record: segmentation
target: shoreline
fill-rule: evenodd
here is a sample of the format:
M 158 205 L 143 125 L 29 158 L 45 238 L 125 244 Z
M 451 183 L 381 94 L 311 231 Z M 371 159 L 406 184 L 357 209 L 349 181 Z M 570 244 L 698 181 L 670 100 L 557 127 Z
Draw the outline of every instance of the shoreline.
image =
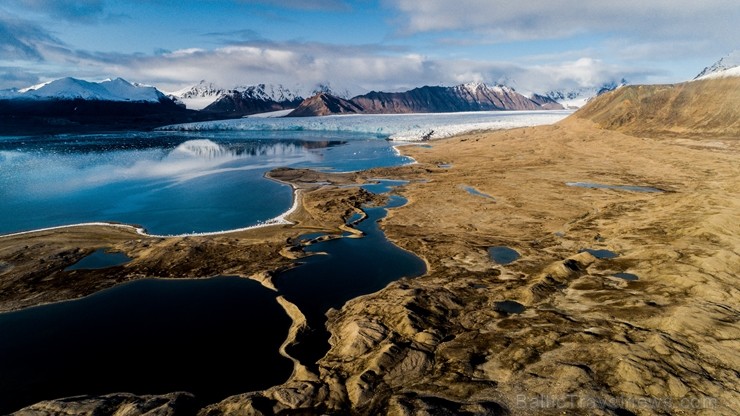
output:
M 169 235 L 149 234 L 144 227 L 136 225 L 115 222 L 97 221 L 54 226 L 15 232 L 7 234 L 0 234 L 0 239 L 27 235 L 44 232 L 91 226 L 96 227 L 109 227 L 133 230 L 138 234 L 145 237 L 154 238 L 175 238 L 216 236 L 242 232 L 257 229 L 280 225 L 291 225 L 295 224 L 286 218 L 292 214 L 297 210 L 300 202 L 300 197 L 301 189 L 294 184 L 269 176 L 269 171 L 263 176 L 267 179 L 290 186 L 293 199 L 292 205 L 284 212 L 272 218 L 253 225 L 227 230 L 174 234 Z M 391 167 L 398 167 L 414 165 L 419 163 L 412 157 L 404 154 L 397 148 L 401 146 L 411 146 L 420 145 L 417 143 L 410 142 L 396 144 L 391 147 L 397 155 L 409 158 L 411 162 Z M 373 168 L 356 171 L 336 172 L 329 172 L 329 174 L 350 174 L 378 168 Z
M 144 227 L 128 224 L 124 224 L 112 222 L 96 222 L 80 223 L 49 227 L 6 234 L 0 235 L 0 239 L 51 231 L 62 230 L 71 228 L 93 226 L 110 227 L 127 229 L 135 231 L 139 235 L 151 238 L 175 238 L 216 236 L 241 232 L 278 225 L 290 225 L 295 224 L 286 218 L 298 209 L 299 199 L 301 190 L 292 186 L 293 202 L 289 209 L 277 216 L 254 225 L 228 230 L 194 233 L 188 233 L 169 235 L 148 234 Z

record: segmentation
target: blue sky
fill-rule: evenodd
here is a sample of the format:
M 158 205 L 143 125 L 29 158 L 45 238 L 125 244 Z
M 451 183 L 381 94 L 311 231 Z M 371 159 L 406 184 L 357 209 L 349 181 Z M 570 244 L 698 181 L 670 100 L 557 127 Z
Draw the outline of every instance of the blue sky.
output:
M 65 76 L 94 80 L 120 76 L 131 81 L 155 85 L 164 90 L 176 90 L 204 79 L 225 86 L 280 82 L 288 87 L 326 83 L 358 93 L 370 90 L 401 90 L 423 85 L 450 85 L 472 81 L 507 84 L 523 92 L 544 92 L 556 88 L 588 87 L 625 78 L 632 83 L 680 82 L 694 77 L 701 69 L 738 48 L 740 41 L 740 6 L 736 0 L 623 0 L 619 2 L 569 0 L 224 0 L 5 0 L 0 5 L 0 88 L 21 87 Z

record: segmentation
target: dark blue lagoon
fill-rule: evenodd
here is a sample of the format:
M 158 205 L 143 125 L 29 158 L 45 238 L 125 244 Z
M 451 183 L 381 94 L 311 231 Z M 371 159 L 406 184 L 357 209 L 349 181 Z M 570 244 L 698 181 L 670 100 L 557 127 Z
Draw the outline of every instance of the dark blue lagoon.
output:
M 102 394 L 121 391 L 139 394 L 150 394 L 184 391 L 192 392 L 203 404 L 217 401 L 230 395 L 265 388 L 284 382 L 291 374 L 292 362 L 279 354 L 279 348 L 286 338 L 291 321 L 275 299 L 278 294 L 253 281 L 234 277 L 219 277 L 199 280 L 142 280 L 121 285 L 81 299 L 36 307 L 0 315 L 0 415 L 42 400 L 84 394 Z
M 329 332 L 325 329 L 326 313 L 330 308 L 339 308 L 350 299 L 380 290 L 391 282 L 403 277 L 416 277 L 426 272 L 426 264 L 417 256 L 398 247 L 388 241 L 378 224 L 387 214 L 387 208 L 399 207 L 407 203 L 403 197 L 393 195 L 384 207 L 364 207 L 367 217 L 354 226 L 365 234 L 362 238 L 342 238 L 325 241 L 305 247 L 305 251 L 311 253 L 324 253 L 301 259 L 298 266 L 278 274 L 274 279 L 277 290 L 302 311 L 306 317 L 309 329 L 298 336 L 297 344 L 287 349 L 289 354 L 310 367 L 328 351 Z M 387 192 L 391 187 L 406 182 L 400 181 L 381 181 L 377 184 L 367 185 L 362 187 L 381 193 Z
M 104 221 L 142 225 L 150 234 L 169 235 L 223 231 L 251 226 L 278 216 L 293 204 L 291 187 L 263 178 L 266 172 L 278 166 L 305 167 L 330 171 L 349 171 L 409 163 L 410 159 L 399 155 L 389 142 L 368 134 L 339 132 L 297 131 L 250 131 L 246 132 L 159 132 L 0 138 L 0 234 L 79 223 Z

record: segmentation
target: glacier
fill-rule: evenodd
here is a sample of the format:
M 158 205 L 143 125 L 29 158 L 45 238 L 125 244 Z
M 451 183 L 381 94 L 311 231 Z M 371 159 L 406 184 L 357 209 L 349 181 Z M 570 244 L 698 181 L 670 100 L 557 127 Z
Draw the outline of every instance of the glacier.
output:
M 468 132 L 482 130 L 495 130 L 551 124 L 559 121 L 572 114 L 573 110 L 556 110 L 540 111 L 492 111 L 445 113 L 407 114 L 343 115 L 298 118 L 286 117 L 247 117 L 238 119 L 180 124 L 158 128 L 163 131 L 202 132 L 213 131 L 314 131 L 360 133 L 395 141 L 418 141 L 445 138 Z

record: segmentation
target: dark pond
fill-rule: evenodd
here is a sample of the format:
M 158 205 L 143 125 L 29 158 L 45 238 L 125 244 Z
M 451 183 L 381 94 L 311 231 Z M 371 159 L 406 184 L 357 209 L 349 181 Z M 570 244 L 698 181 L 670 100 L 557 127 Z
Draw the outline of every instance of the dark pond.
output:
M 518 314 L 522 313 L 526 309 L 525 306 L 515 301 L 507 300 L 495 302 L 493 308 L 498 312 L 509 314 Z
M 612 251 L 604 249 L 583 249 L 579 251 L 582 252 L 587 252 L 589 253 L 598 259 L 610 259 L 615 258 L 619 256 L 618 254 Z
M 305 252 L 325 252 L 329 255 L 312 256 L 300 260 L 301 266 L 279 273 L 273 280 L 279 292 L 298 307 L 305 314 L 310 329 L 299 335 L 297 344 L 287 349 L 289 354 L 310 367 L 328 351 L 329 333 L 325 330 L 326 312 L 331 308 L 339 308 L 350 299 L 380 290 L 391 282 L 403 277 L 416 277 L 426 272 L 426 265 L 421 259 L 389 242 L 379 227 L 378 221 L 386 216 L 386 208 L 402 206 L 407 201 L 399 196 L 392 196 L 385 207 L 363 207 L 368 217 L 355 226 L 366 234 L 361 238 L 342 238 L 317 243 L 305 248 Z M 382 181 L 382 183 L 362 186 L 374 192 L 385 192 L 403 182 L 393 181 Z
M 81 299 L 25 309 L 0 315 L 0 415 L 41 400 L 84 394 L 101 394 L 121 391 L 142 394 L 190 391 L 205 403 L 214 402 L 233 394 L 270 387 L 285 381 L 293 371 L 291 361 L 279 355 L 278 350 L 286 337 L 291 321 L 275 299 L 277 294 L 250 280 L 233 277 L 219 277 L 199 280 L 171 280 L 149 279 L 123 284 Z
M 122 265 L 131 261 L 132 259 L 125 254 L 120 252 L 109 252 L 104 247 L 95 251 L 74 264 L 66 268 L 65 271 L 85 269 L 100 269 Z
M 623 272 L 621 273 L 617 273 L 612 276 L 629 281 L 634 281 L 638 280 L 638 276 L 634 274 L 630 273 Z
M 517 260 L 521 256 L 518 252 L 508 247 L 502 246 L 495 246 L 488 249 L 489 256 L 492 260 L 498 264 L 504 265 L 509 264 Z

